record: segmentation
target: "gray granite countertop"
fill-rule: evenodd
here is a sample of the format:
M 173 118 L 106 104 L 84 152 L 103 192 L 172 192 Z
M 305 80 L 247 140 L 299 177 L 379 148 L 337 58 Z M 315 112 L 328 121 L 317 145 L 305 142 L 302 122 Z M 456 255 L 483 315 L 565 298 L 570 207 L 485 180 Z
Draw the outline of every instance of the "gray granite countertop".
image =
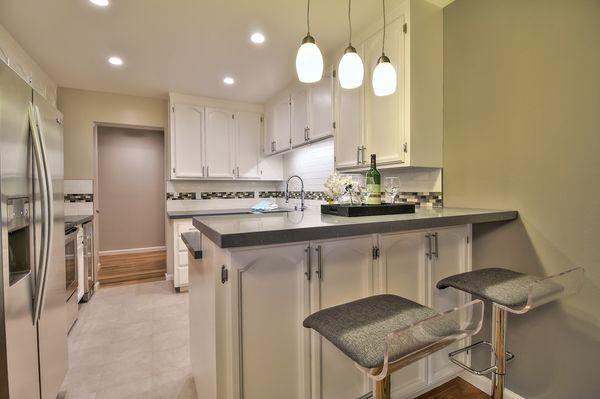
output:
M 65 225 L 79 225 L 93 220 L 93 215 L 67 215 L 69 216 L 64 216 L 64 221 Z
M 364 235 L 368 234 L 434 228 L 467 224 L 507 221 L 517 219 L 518 211 L 490 210 L 446 207 L 444 208 L 417 208 L 416 213 L 411 214 L 359 217 L 344 217 L 305 212 L 296 212 L 272 214 L 229 215 L 193 218 L 193 224 L 204 236 L 223 248 L 264 245 Z
M 201 233 L 198 231 L 191 231 L 189 232 L 185 232 L 181 234 L 182 240 L 194 258 L 195 259 L 202 259 L 202 242 Z
M 271 211 L 263 212 L 258 212 L 254 213 L 248 208 L 238 208 L 236 209 L 224 209 L 202 210 L 191 210 L 171 211 L 167 211 L 167 216 L 171 219 L 176 219 L 197 217 L 206 216 L 232 215 L 253 214 L 264 214 L 281 213 L 292 212 L 295 210 L 288 208 L 279 208 L 275 210 Z

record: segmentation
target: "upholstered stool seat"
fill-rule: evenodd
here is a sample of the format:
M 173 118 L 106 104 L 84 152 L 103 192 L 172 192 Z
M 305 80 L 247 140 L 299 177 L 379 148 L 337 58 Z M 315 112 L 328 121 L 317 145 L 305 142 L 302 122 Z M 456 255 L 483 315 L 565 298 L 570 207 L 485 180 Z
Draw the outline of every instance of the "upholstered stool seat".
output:
M 303 324 L 305 327 L 314 329 L 359 365 L 365 368 L 375 368 L 383 366 L 384 358 L 385 339 L 390 333 L 409 326 L 415 323 L 432 317 L 438 314 L 435 310 L 398 296 L 392 295 L 378 295 L 318 311 L 306 318 Z M 440 319 L 434 324 L 428 326 L 428 333 L 420 336 L 409 334 L 396 338 L 398 342 L 393 353 L 390 357 L 391 362 L 434 343 L 441 337 L 451 335 L 459 330 L 459 325 L 447 319 Z
M 481 327 L 483 318 L 483 301 L 476 300 L 461 307 L 442 313 L 399 296 L 386 294 L 373 296 L 318 311 L 305 319 L 303 325 L 316 331 L 350 358 L 371 377 L 375 380 L 375 399 L 390 399 L 390 374 L 397 370 L 449 345 L 477 333 Z
M 463 273 L 447 277 L 437 283 L 437 289 L 443 289 L 452 287 L 498 304 L 508 307 L 523 307 L 527 302 L 531 283 L 540 280 L 541 278 L 501 268 L 487 268 L 479 270 Z
M 451 287 L 493 302 L 492 326 L 493 330 L 492 342 L 481 341 L 450 353 L 450 360 L 454 363 L 474 374 L 480 375 L 492 373 L 492 399 L 502 399 L 504 392 L 504 383 L 507 363 L 514 359 L 514 355 L 506 350 L 506 336 L 507 312 L 518 314 L 523 314 L 534 308 L 579 292 L 583 284 L 584 272 L 583 268 L 576 268 L 545 278 L 529 275 L 502 268 L 487 268 L 446 277 L 437 283 L 437 288 L 444 289 Z M 457 359 L 457 355 L 464 352 L 469 352 L 481 346 L 488 346 L 492 351 L 494 362 L 491 366 L 484 369 L 475 369 Z

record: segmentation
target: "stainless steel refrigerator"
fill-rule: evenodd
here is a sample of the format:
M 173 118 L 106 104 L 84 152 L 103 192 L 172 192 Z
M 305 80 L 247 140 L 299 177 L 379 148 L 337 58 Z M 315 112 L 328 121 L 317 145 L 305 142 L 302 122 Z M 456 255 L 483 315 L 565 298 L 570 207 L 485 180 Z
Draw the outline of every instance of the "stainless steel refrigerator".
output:
M 0 399 L 55 399 L 66 373 L 68 360 L 66 323 L 64 222 L 63 211 L 63 156 L 62 115 L 6 65 L 0 61 L 0 218 L 1 223 L 0 258 L 1 273 L 0 278 Z

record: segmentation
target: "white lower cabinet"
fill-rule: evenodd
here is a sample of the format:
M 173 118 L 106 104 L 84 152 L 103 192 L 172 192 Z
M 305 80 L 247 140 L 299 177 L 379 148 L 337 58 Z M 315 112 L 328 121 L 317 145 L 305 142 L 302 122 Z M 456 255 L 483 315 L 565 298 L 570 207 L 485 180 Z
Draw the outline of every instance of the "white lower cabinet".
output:
M 313 272 L 311 280 L 311 313 L 326 308 L 342 304 L 369 296 L 373 294 L 373 248 L 376 244 L 374 236 L 311 242 Z M 353 364 L 355 363 L 329 342 L 312 330 L 312 398 L 326 399 L 331 398 L 358 398 L 371 390 L 368 377 Z
M 215 393 L 205 397 L 213 399 L 343 399 L 360 397 L 372 389 L 372 382 L 340 351 L 313 331 L 302 327 L 303 320 L 310 314 L 319 310 L 376 294 L 387 293 L 396 294 L 442 311 L 458 306 L 467 300 L 466 296 L 450 290 L 439 291 L 434 286 L 441 277 L 470 270 L 470 225 L 423 231 L 414 231 L 257 247 L 221 249 L 211 242 L 203 242 L 203 260 L 192 260 L 190 313 L 197 314 L 206 303 L 197 305 L 192 298 L 209 288 L 214 291 L 209 308 L 213 310 L 212 321 L 191 324 L 191 333 L 196 347 L 192 352 L 193 373 L 196 382 L 215 389 Z M 412 397 L 457 374 L 458 370 L 450 365 L 446 350 L 422 360 L 392 375 L 392 398 Z M 194 358 L 202 350 L 214 353 L 210 357 Z
M 310 399 L 310 331 L 302 327 L 302 322 L 309 313 L 309 283 L 305 275 L 307 268 L 307 244 L 231 252 L 232 273 L 237 273 L 238 293 L 238 325 L 239 343 L 240 397 L 246 399 Z
M 177 288 L 186 287 L 188 284 L 188 250 L 181 238 L 182 233 L 190 231 L 197 231 L 193 226 L 192 219 L 180 219 L 173 222 L 173 238 L 174 242 L 173 249 L 174 258 L 173 267 L 174 265 L 173 272 L 174 287 Z

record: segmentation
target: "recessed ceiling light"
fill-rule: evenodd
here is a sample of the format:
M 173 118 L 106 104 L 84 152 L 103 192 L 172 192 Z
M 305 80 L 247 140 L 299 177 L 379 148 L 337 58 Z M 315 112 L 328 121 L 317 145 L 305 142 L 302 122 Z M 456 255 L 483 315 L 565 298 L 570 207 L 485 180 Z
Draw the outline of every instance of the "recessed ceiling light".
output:
M 108 59 L 108 61 L 109 63 L 116 66 L 120 66 L 123 65 L 123 61 L 121 58 L 114 56 L 113 56 Z
M 90 0 L 91 3 L 98 6 L 105 7 L 109 5 L 109 0 Z
M 231 77 L 228 76 L 224 78 L 223 81 L 226 85 L 233 85 L 235 82 L 235 80 Z
M 250 38 L 253 43 L 257 44 L 261 44 L 265 42 L 265 37 L 262 33 L 258 32 L 256 32 L 252 34 Z

